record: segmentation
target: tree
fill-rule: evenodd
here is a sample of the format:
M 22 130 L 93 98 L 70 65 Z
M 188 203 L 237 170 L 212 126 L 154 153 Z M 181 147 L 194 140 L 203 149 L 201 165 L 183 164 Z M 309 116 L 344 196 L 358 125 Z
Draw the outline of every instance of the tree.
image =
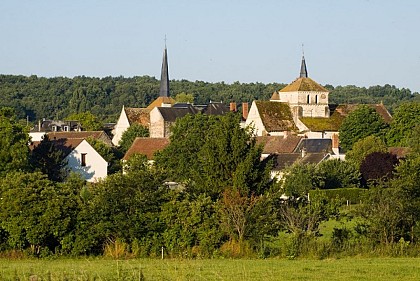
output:
M 397 242 L 400 238 L 404 236 L 404 229 L 403 225 L 404 217 L 404 202 L 399 190 L 394 188 L 389 188 L 389 183 L 382 182 L 377 186 L 373 187 L 368 191 L 368 195 L 365 203 L 362 207 L 362 216 L 368 221 L 368 236 L 374 241 L 386 244 Z
M 194 96 L 192 94 L 188 94 L 184 92 L 180 93 L 175 96 L 175 101 L 178 103 L 187 103 L 194 104 Z
M 253 210 L 259 198 L 254 195 L 248 196 L 248 194 L 242 194 L 239 190 L 232 188 L 228 188 L 224 190 L 222 199 L 221 200 L 221 208 L 222 224 L 229 235 L 230 235 L 231 239 L 238 241 L 240 244 L 244 241 L 244 237 L 247 235 L 252 224 L 253 223 L 251 219 Z
M 319 186 L 319 179 L 316 173 L 316 168 L 314 164 L 306 164 L 296 163 L 291 166 L 287 168 L 284 174 L 283 178 L 281 182 L 281 186 L 284 193 L 288 196 L 299 197 L 308 195 L 309 190 L 314 189 Z
M 376 152 L 387 152 L 387 148 L 383 140 L 379 137 L 372 135 L 365 138 L 359 140 L 354 143 L 351 150 L 348 151 L 346 155 L 346 160 L 353 162 L 355 166 L 359 168 L 362 162 L 367 155 Z
M 347 161 L 343 161 L 338 159 L 333 159 L 319 163 L 316 168 L 316 172 L 321 180 L 320 181 L 320 188 L 328 189 L 337 188 L 345 188 L 358 187 L 360 183 L 360 173 L 357 167 L 353 164 Z
M 67 164 L 64 159 L 63 151 L 57 148 L 53 142 L 49 138 L 46 133 L 43 138 L 39 144 L 35 146 L 30 155 L 30 161 L 34 169 L 39 171 L 48 176 L 49 179 L 53 181 L 63 181 L 68 173 L 66 166 Z
M 88 112 L 75 113 L 70 115 L 66 118 L 66 120 L 73 121 L 79 121 L 84 131 L 96 131 L 103 130 L 103 126 L 101 122 L 99 121 L 97 117 L 90 112 L 86 111 Z
M 406 236 L 405 239 L 412 242 L 419 241 L 420 237 L 419 231 L 420 221 L 420 176 L 418 172 L 420 169 L 420 154 L 416 153 L 410 155 L 397 166 L 395 176 L 391 181 L 392 187 L 396 189 L 402 202 L 402 210 L 401 215 L 403 216 Z
M 119 147 L 122 152 L 123 153 L 127 152 L 129 148 L 130 148 L 136 137 L 148 137 L 149 135 L 149 130 L 145 127 L 137 123 L 134 123 L 123 133 L 121 139 L 119 143 Z
M 160 250 L 162 244 L 161 240 L 155 244 L 147 246 L 152 241 L 162 233 L 165 225 L 159 220 L 159 214 L 162 205 L 166 200 L 165 198 L 166 190 L 163 185 L 163 175 L 153 167 L 145 162 L 141 165 L 142 169 L 131 169 L 124 174 L 118 173 L 109 176 L 104 180 L 89 189 L 90 194 L 89 198 L 83 205 L 78 217 L 78 223 L 75 233 L 75 239 L 73 253 L 80 254 L 97 254 L 102 253 L 103 245 L 108 241 L 113 241 L 120 239 L 127 243 L 133 243 L 137 241 L 145 246 L 149 247 L 149 250 L 155 253 Z
M 29 136 L 26 128 L 25 128 L 17 122 L 13 109 L 9 108 L 1 108 L 0 111 L 0 176 L 13 171 L 22 171 L 27 169 L 29 165 L 29 150 L 28 146 L 29 140 Z
M 172 131 L 170 144 L 155 157 L 156 164 L 166 172 L 170 180 L 185 183 L 189 191 L 196 194 L 205 193 L 217 199 L 227 187 L 233 186 L 246 192 L 260 194 L 269 184 L 269 169 L 260 159 L 262 149 L 256 144 L 249 131 L 239 127 L 239 116 L 232 114 L 217 116 L 212 116 L 197 114 L 178 119 Z
M 390 146 L 408 146 L 412 136 L 413 130 L 420 122 L 420 102 L 405 102 L 399 106 L 396 110 L 391 123 L 390 128 L 387 134 L 387 141 Z
M 344 120 L 339 130 L 340 142 L 341 147 L 346 150 L 350 150 L 355 142 L 368 136 L 373 135 L 379 135 L 384 134 L 384 131 L 387 127 L 387 125 L 380 115 L 376 111 L 374 108 L 367 105 L 361 105 L 348 115 Z
M 75 219 L 77 216 L 78 197 L 79 191 L 75 185 L 69 185 L 62 183 L 58 189 L 54 182 L 48 180 L 46 176 L 40 173 L 20 173 L 10 173 L 4 178 L 0 180 L 0 215 L 1 227 L 8 232 L 8 244 L 14 249 L 25 249 L 29 246 L 34 254 L 39 255 L 44 250 L 53 252 L 59 249 L 65 239 L 74 229 Z
M 387 152 L 373 152 L 365 157 L 360 167 L 360 171 L 362 176 L 362 184 L 366 185 L 370 181 L 376 182 L 382 180 L 386 180 L 390 179 L 393 175 L 395 168 L 399 161 L 395 155 Z
M 195 198 L 183 192 L 172 191 L 170 200 L 162 206 L 162 210 L 160 214 L 162 220 L 165 224 L 165 229 L 162 234 L 166 249 L 173 255 L 180 255 L 184 256 L 187 252 L 190 256 L 197 255 L 211 257 L 213 253 L 219 246 L 223 235 L 220 229 L 220 217 L 217 211 L 217 207 L 216 203 L 212 201 L 210 197 L 202 194 Z

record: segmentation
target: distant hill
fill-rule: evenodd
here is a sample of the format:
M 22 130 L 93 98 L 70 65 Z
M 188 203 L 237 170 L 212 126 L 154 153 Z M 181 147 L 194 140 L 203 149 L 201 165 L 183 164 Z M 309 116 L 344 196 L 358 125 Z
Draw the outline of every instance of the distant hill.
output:
M 80 76 L 72 78 L 61 77 L 47 78 L 34 76 L 6 75 L 0 75 L 0 107 L 7 106 L 14 108 L 19 118 L 24 119 L 28 116 L 29 120 L 33 122 L 42 118 L 53 119 L 63 119 L 73 113 L 89 111 L 104 121 L 115 122 L 123 105 L 131 107 L 144 107 L 151 103 L 159 94 L 159 80 L 149 76 L 139 76 L 130 78 L 120 77 L 111 77 L 99 78 Z M 268 100 L 273 92 L 287 85 L 279 83 L 242 83 L 236 82 L 229 84 L 222 82 L 212 83 L 200 81 L 171 80 L 171 97 L 181 93 L 193 94 L 196 104 L 204 104 L 210 101 L 222 101 L 227 104 L 232 101 L 239 103 L 244 102 L 251 102 L 256 99 Z M 330 98 L 330 103 L 378 103 L 383 102 L 391 111 L 404 100 L 418 99 L 418 93 L 412 94 L 409 89 L 399 89 L 392 85 L 376 86 L 366 88 L 354 86 L 338 86 L 324 85 L 331 91 Z

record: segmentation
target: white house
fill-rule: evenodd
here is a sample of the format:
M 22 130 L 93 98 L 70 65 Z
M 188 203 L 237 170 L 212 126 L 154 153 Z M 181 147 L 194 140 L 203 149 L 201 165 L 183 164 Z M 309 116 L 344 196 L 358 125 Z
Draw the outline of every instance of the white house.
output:
M 104 179 L 107 175 L 108 162 L 87 142 L 84 138 L 78 145 L 74 147 L 68 155 L 64 159 L 67 163 L 69 170 L 77 173 L 81 175 L 86 181 L 91 182 L 96 182 L 101 179 Z

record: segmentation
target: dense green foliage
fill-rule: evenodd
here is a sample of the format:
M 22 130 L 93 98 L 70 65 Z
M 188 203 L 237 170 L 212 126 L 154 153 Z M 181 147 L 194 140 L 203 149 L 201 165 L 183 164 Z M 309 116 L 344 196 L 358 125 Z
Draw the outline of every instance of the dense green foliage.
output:
M 382 139 L 382 138 L 372 135 L 365 138 L 361 139 L 354 143 L 351 150 L 346 153 L 346 159 L 354 164 L 358 169 L 366 156 L 374 152 L 387 152 L 387 147 Z
M 337 189 L 327 189 L 323 190 L 319 189 L 309 191 L 309 197 L 313 199 L 324 198 L 326 198 L 330 200 L 338 199 L 342 204 L 347 204 L 347 200 L 349 204 L 357 204 L 363 200 L 364 199 L 364 195 L 367 190 L 366 189 L 356 188 L 339 188 Z
M 70 115 L 66 118 L 64 119 L 71 121 L 75 120 L 80 122 L 81 126 L 82 127 L 84 131 L 97 131 L 102 130 L 103 126 L 101 122 L 99 121 L 97 117 L 90 112 L 82 112 L 78 113 L 74 113 Z
M 8 106 L 14 108 L 20 119 L 26 119 L 27 115 L 32 123 L 43 118 L 52 119 L 63 119 L 72 114 L 90 112 L 102 121 L 115 122 L 123 105 L 131 107 L 144 107 L 148 105 L 159 95 L 159 80 L 148 76 L 141 76 L 129 78 L 121 77 L 110 77 L 98 78 L 79 76 L 72 78 L 61 77 L 47 78 L 32 76 L 0 75 L 0 107 Z M 191 101 L 191 95 L 196 104 L 204 104 L 210 101 L 222 101 L 226 103 L 233 101 L 238 103 L 245 102 L 251 102 L 256 99 L 261 100 L 268 100 L 274 91 L 280 90 L 286 84 L 278 83 L 265 84 L 261 83 L 243 83 L 235 82 L 229 85 L 223 82 L 211 83 L 201 81 L 173 80 L 171 84 L 171 94 L 174 98 L 179 94 L 182 101 Z M 401 102 L 416 99 L 418 93 L 412 93 L 407 89 L 399 89 L 388 84 L 383 86 L 373 86 L 368 88 L 353 86 L 325 86 L 331 91 L 330 102 L 338 104 L 349 103 L 383 103 L 392 112 Z
M 188 115 L 177 122 L 173 128 L 170 145 L 155 157 L 156 164 L 166 171 L 169 180 L 183 183 L 194 194 L 205 193 L 213 197 L 218 197 L 226 187 L 234 187 L 246 193 L 253 193 L 262 194 L 269 184 L 269 166 L 260 161 L 262 147 L 258 146 L 247 130 L 239 127 L 239 116 L 232 113 L 222 116 L 198 115 Z
M 17 122 L 16 118 L 12 109 L 8 108 L 1 108 L 0 111 L 0 176 L 8 173 L 9 172 L 24 170 L 28 168 L 29 164 L 29 159 L 28 155 L 29 151 L 28 145 L 29 141 L 29 137 L 27 129 Z
M 351 149 L 354 143 L 363 138 L 373 135 L 379 136 L 380 135 L 384 135 L 387 125 L 380 115 L 376 111 L 374 108 L 366 105 L 359 105 L 357 109 L 350 113 L 344 120 L 339 130 L 340 138 L 340 144 L 343 149 L 347 151 Z
M 412 137 L 414 127 L 420 123 L 420 102 L 407 102 L 400 105 L 395 111 L 391 125 L 387 135 L 388 144 L 391 146 L 408 146 L 410 141 Z

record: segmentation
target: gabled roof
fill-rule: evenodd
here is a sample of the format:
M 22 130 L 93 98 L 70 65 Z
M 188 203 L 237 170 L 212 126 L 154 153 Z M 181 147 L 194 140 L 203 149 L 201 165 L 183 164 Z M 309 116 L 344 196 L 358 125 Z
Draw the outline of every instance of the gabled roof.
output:
M 192 112 L 201 113 L 209 115 L 222 115 L 228 113 L 230 110 L 228 106 L 220 102 L 210 102 L 209 104 L 201 105 L 196 105 L 188 103 L 175 103 L 172 108 L 188 108 Z
M 280 171 L 296 162 L 301 158 L 301 154 L 297 153 L 282 153 L 278 154 L 274 154 L 269 157 L 273 160 L 273 166 L 272 170 L 276 171 Z
M 91 137 L 95 139 L 108 138 L 109 140 L 109 136 L 103 131 L 74 131 L 70 132 L 50 132 L 47 134 L 50 139 L 50 140 L 61 139 L 85 139 L 89 137 Z
M 131 108 L 125 107 L 124 109 L 129 122 L 131 124 L 137 123 L 142 125 L 148 128 L 150 125 L 150 113 L 151 109 L 145 108 Z
M 170 144 L 169 139 L 165 138 L 147 138 L 137 137 L 129 149 L 126 153 L 123 158 L 123 160 L 127 160 L 134 154 L 141 154 L 146 155 L 147 159 L 151 160 L 152 159 L 154 158 L 154 154 L 158 151 L 162 150 L 168 145 Z
M 170 104 L 171 106 L 175 104 L 175 100 L 174 99 L 170 97 L 160 96 L 149 105 L 146 109 L 150 110 L 149 111 L 149 112 L 156 107 L 162 107 L 164 103 L 165 104 Z
M 326 156 L 328 154 L 322 153 L 308 153 L 301 159 L 300 163 L 305 164 L 317 164 L 321 162 Z
M 72 151 L 81 143 L 85 140 L 90 137 L 94 139 L 100 140 L 111 147 L 112 143 L 108 135 L 103 131 L 83 131 L 79 132 L 75 131 L 76 132 L 51 132 L 47 134 L 49 138 L 55 145 L 59 149 L 63 151 L 63 156 L 65 157 Z M 30 148 L 33 149 L 41 142 L 33 142 Z
M 274 92 L 273 93 L 271 97 L 270 100 L 280 100 L 279 92 L 278 91 L 276 91 Z
M 158 107 L 158 109 L 162 116 L 165 122 L 175 122 L 177 118 L 181 118 L 187 115 L 188 114 L 197 114 L 198 110 L 191 106 L 192 107 L 184 107 L 180 108 L 174 107 Z
M 256 140 L 257 144 L 262 144 L 263 146 L 263 154 L 286 153 L 290 153 L 294 152 L 296 147 L 302 138 L 302 137 L 297 136 L 293 135 L 291 135 L 286 137 L 280 136 L 260 136 L 256 137 Z
M 310 92 L 329 92 L 327 89 L 320 85 L 309 77 L 299 77 L 294 81 L 279 91 L 282 92 L 295 92 L 299 91 Z
M 293 117 L 290 108 L 288 104 L 279 102 L 263 101 L 255 101 L 257 108 L 263 124 L 267 132 L 296 131 L 297 127 L 293 121 Z
M 205 114 L 210 115 L 222 115 L 227 113 L 230 111 L 229 107 L 225 105 L 222 103 L 208 103 L 202 112 Z
M 300 142 L 295 148 L 295 152 L 301 152 L 303 148 L 308 153 L 319 153 L 324 154 L 333 152 L 332 151 L 332 140 L 330 139 L 307 139 L 303 138 Z
M 269 157 L 271 158 L 273 162 L 273 166 L 272 170 L 275 171 L 280 171 L 294 164 L 294 163 L 309 164 L 317 164 L 321 162 L 326 156 L 328 154 L 322 153 L 307 153 L 303 158 L 301 153 L 281 153 L 277 154 L 274 154 Z

